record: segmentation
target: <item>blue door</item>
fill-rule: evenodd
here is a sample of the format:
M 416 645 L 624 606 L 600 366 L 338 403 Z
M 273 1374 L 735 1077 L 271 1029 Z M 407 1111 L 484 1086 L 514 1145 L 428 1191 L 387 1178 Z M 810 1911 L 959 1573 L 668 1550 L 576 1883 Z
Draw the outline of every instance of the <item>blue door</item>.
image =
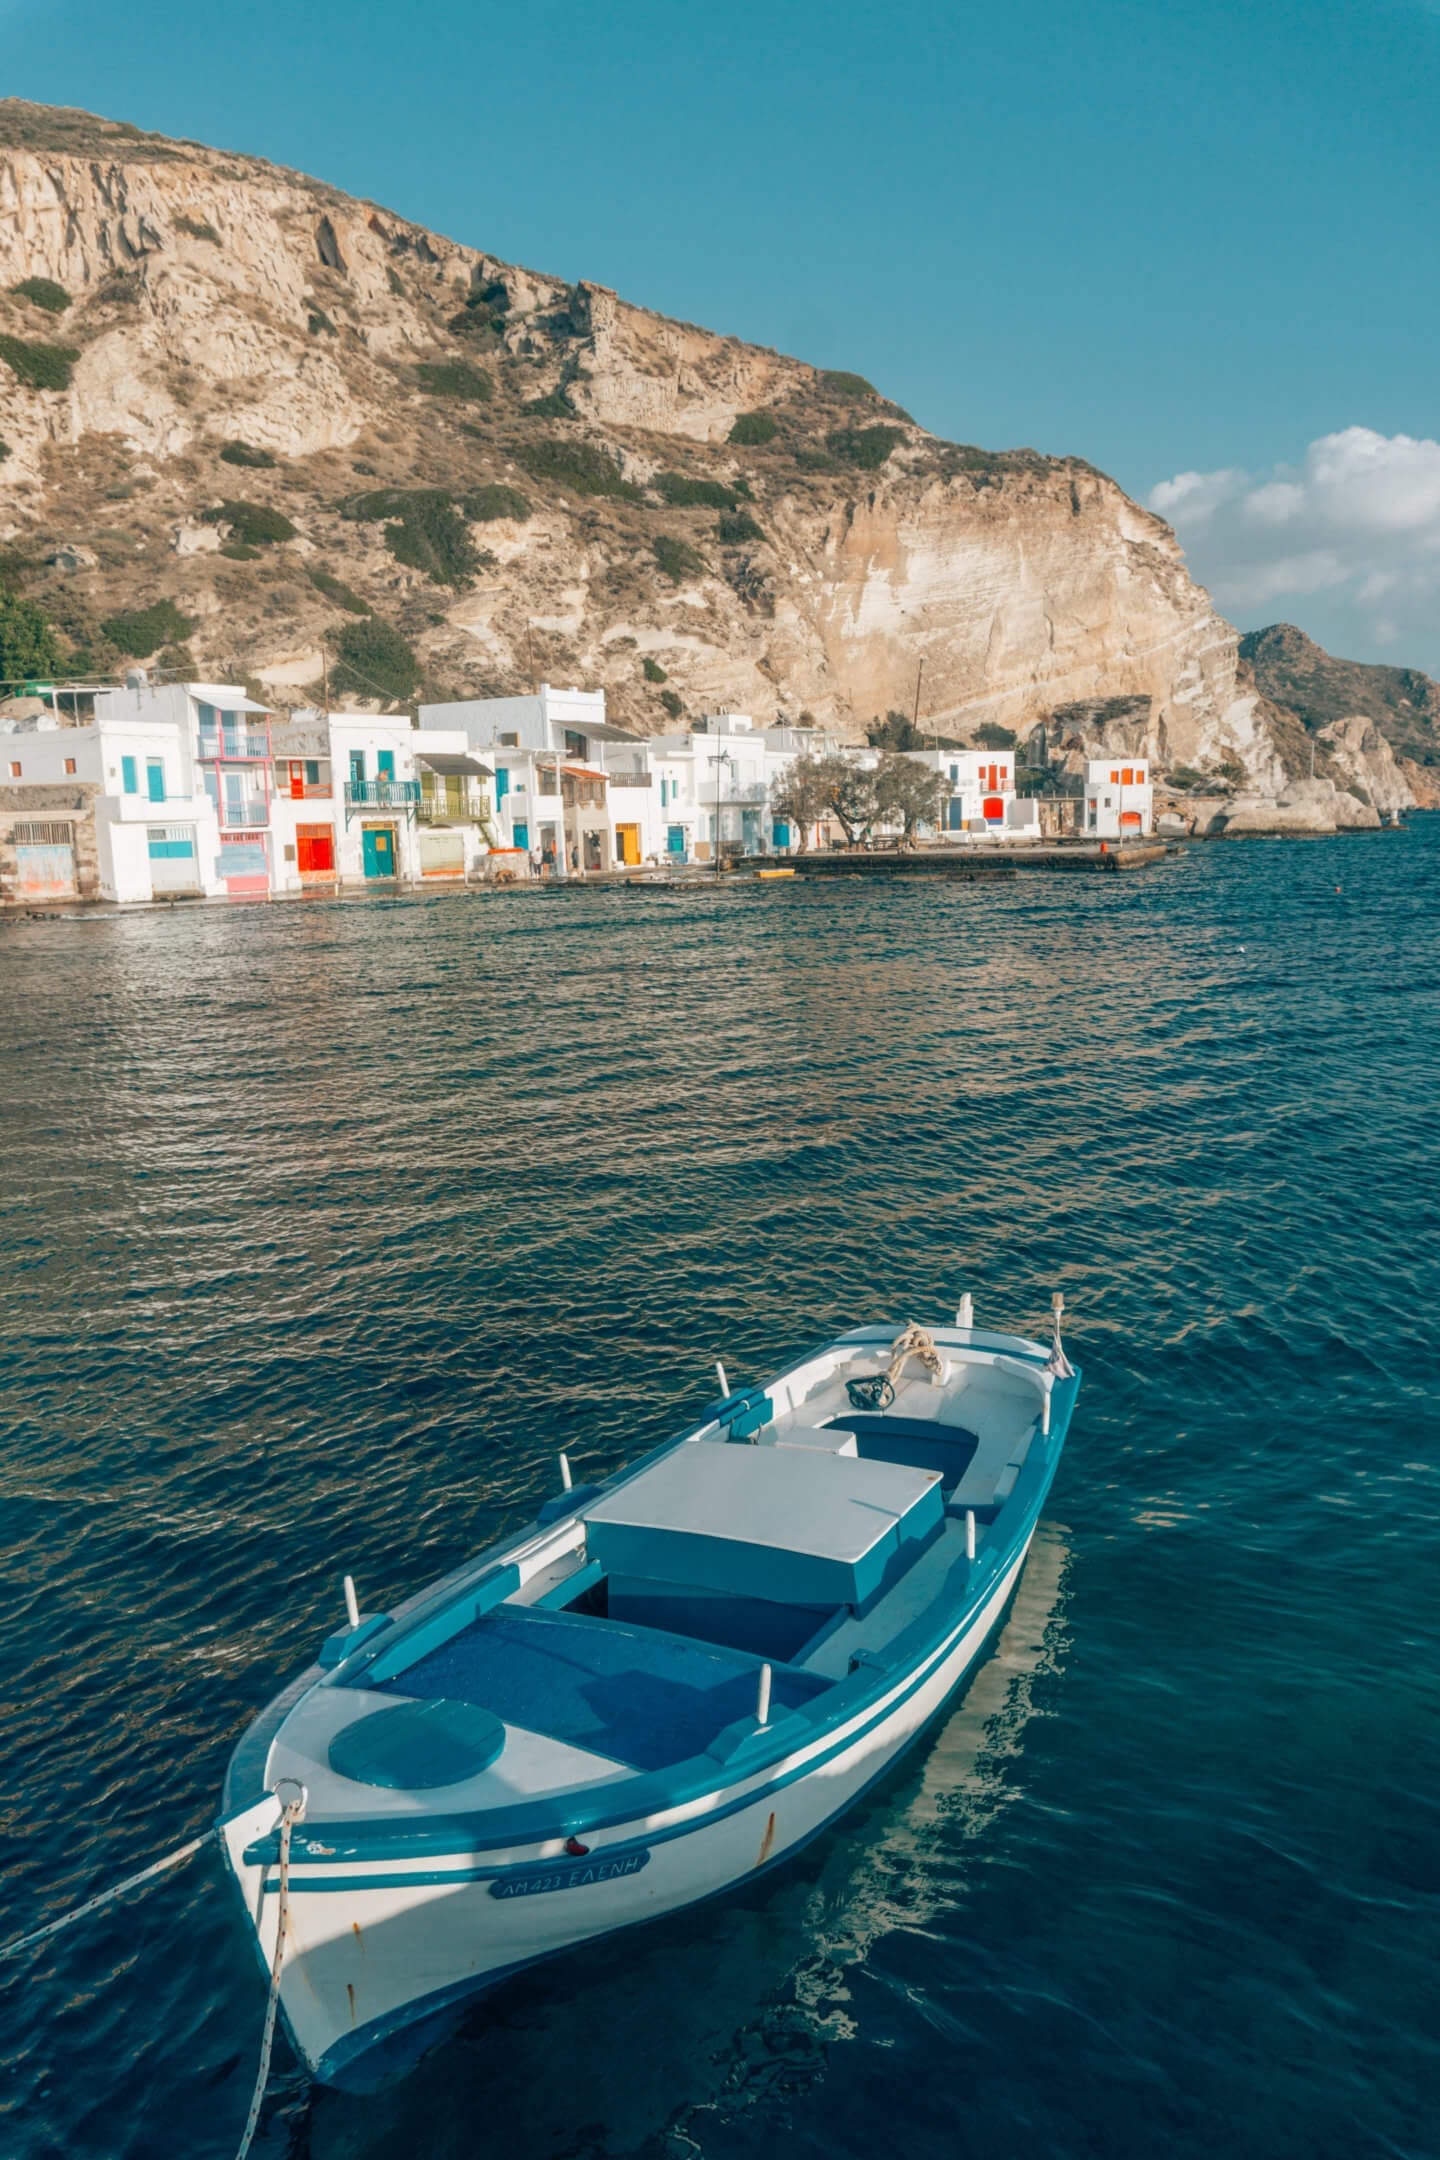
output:
M 513 827 L 513 845 L 516 849 L 529 850 L 529 839 L 528 824 L 522 823 L 515 823 Z
M 375 826 L 362 828 L 362 863 L 364 878 L 369 879 L 391 878 L 396 875 L 394 828 Z
M 163 760 L 151 759 L 147 761 L 147 783 L 148 799 L 152 802 L 164 802 L 166 798 L 165 775 Z
M 683 825 L 672 825 L 668 828 L 667 839 L 667 850 L 669 854 L 683 857 L 685 853 L 685 833 Z

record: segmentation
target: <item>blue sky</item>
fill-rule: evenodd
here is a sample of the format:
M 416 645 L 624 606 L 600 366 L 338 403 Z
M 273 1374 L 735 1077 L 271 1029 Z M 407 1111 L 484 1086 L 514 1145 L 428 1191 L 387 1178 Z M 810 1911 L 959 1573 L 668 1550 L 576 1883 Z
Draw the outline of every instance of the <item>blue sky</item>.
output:
M 644 0 L 511 6 L 415 0 L 405 9 L 323 0 L 254 0 L 243 9 L 71 0 L 0 0 L 0 88 L 295 164 L 508 259 L 613 285 L 630 300 L 867 375 L 929 427 L 960 441 L 1082 453 L 1175 520 L 1196 568 L 1240 625 L 1294 619 L 1340 651 L 1440 668 L 1440 297 L 1433 268 L 1440 159 L 1440 7 L 1414 0 L 992 0 L 839 8 L 785 0 L 701 10 Z

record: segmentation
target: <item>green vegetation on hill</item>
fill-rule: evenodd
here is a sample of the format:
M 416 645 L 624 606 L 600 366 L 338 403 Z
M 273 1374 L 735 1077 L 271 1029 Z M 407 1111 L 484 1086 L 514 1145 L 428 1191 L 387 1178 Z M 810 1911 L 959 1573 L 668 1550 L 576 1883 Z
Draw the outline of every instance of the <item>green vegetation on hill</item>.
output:
M 735 545 L 764 541 L 764 531 L 748 511 L 741 509 L 732 513 L 722 514 L 718 522 L 717 537 L 722 545 Z
M 224 445 L 219 454 L 221 461 L 240 467 L 266 469 L 275 467 L 277 462 L 273 454 L 266 450 L 252 446 L 240 440 L 231 440 Z
M 446 490 L 412 490 L 385 524 L 385 542 L 395 560 L 422 572 L 435 583 L 459 589 L 469 585 L 480 562 L 466 523 Z
M 57 282 L 42 276 L 32 276 L 24 279 L 11 288 L 14 294 L 47 312 L 55 314 L 64 313 L 72 304 L 71 295 Z
M 332 690 L 362 698 L 402 702 L 412 696 L 420 680 L 420 667 L 413 648 L 399 632 L 373 617 L 344 626 L 336 640 L 337 663 L 331 671 Z
M 531 507 L 527 497 L 518 489 L 498 483 L 490 483 L 468 491 L 462 499 L 465 515 L 477 522 L 489 522 L 507 519 L 522 523 L 530 517 Z
M 681 583 L 691 577 L 702 577 L 708 574 L 707 565 L 695 549 L 683 541 L 668 535 L 659 535 L 652 542 L 653 555 L 662 574 L 674 583 Z
M 554 482 L 579 495 L 618 498 L 633 502 L 643 501 L 643 491 L 624 479 L 617 461 L 592 443 L 548 438 L 518 445 L 514 453 L 517 462 L 537 480 Z
M 197 623 L 182 613 L 172 600 L 162 599 L 141 610 L 118 613 L 101 622 L 102 634 L 121 652 L 136 659 L 147 659 L 167 643 L 182 641 L 193 633 Z
M 7 335 L 0 335 L 0 357 L 20 382 L 33 389 L 48 391 L 60 391 L 70 388 L 73 366 L 79 357 L 78 348 L 24 340 Z
M 642 670 L 645 680 L 652 683 L 659 684 L 666 682 L 668 678 L 666 671 L 653 657 L 646 655 L 642 663 Z
M 415 370 L 420 389 L 431 396 L 471 402 L 489 402 L 494 396 L 493 378 L 486 370 L 464 360 L 434 363 L 418 363 Z
M 825 370 L 820 373 L 820 383 L 824 389 L 834 395 L 848 399 L 859 400 L 877 398 L 879 394 L 867 379 L 856 373 L 840 370 Z
M 309 570 L 310 581 L 316 590 L 339 607 L 358 616 L 369 615 L 372 611 L 369 604 L 342 581 L 322 566 L 312 565 Z
M 50 678 L 60 670 L 60 656 L 53 628 L 43 610 L 35 603 L 0 588 L 0 694 L 7 694 L 10 687 L 28 680 Z
M 779 431 L 777 422 L 767 411 L 754 411 L 738 414 L 729 435 L 729 441 L 733 444 L 744 446 L 761 446 L 774 440 Z
M 203 240 L 218 247 L 222 244 L 220 234 L 210 221 L 198 220 L 183 214 L 174 219 L 175 228 L 191 237 Z
M 655 475 L 651 484 L 667 504 L 673 507 L 703 506 L 723 510 L 737 509 L 738 498 L 734 489 L 719 482 L 672 471 L 662 471 Z
M 232 540 L 256 547 L 281 543 L 295 537 L 297 528 L 285 514 L 269 506 L 240 500 L 229 500 L 200 512 L 202 521 L 209 524 L 230 526 Z
M 574 419 L 576 416 L 562 389 L 558 388 L 525 404 L 522 409 L 527 417 L 542 418 Z
M 901 430 L 883 425 L 875 425 L 861 429 L 843 429 L 830 432 L 826 438 L 827 447 L 835 458 L 844 463 L 863 470 L 879 470 L 905 438 Z

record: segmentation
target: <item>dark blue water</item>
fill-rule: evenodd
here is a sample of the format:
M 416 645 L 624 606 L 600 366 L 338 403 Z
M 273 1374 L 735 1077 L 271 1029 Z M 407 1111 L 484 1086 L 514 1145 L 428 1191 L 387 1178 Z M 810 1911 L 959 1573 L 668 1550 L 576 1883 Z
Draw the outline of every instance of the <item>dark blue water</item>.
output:
M 337 1620 L 343 1569 L 376 1608 L 530 1514 L 565 1446 L 581 1475 L 601 1473 L 671 1431 L 711 1393 L 714 1356 L 745 1381 L 844 1322 L 943 1317 L 968 1286 L 983 1321 L 1036 1325 L 1060 1286 L 1087 1383 L 1048 1517 L 997 1655 L 926 1749 L 789 1870 L 735 1898 L 523 1977 L 378 2103 L 310 2092 L 284 2055 L 257 2149 L 267 2155 L 597 2156 L 954 2155 L 1402 2156 L 1432 2152 L 1440 2057 L 1440 1520 L 1436 1076 L 1440 1071 L 1440 820 L 1395 837 L 1202 848 L 1133 879 L 1023 877 L 1002 885 L 753 888 L 684 898 L 608 893 L 281 906 L 0 927 L 0 1539 L 4 1567 L 0 1933 L 33 1925 L 206 1823 L 239 1728 Z M 0 2154 L 225 2156 L 239 2140 L 257 2050 L 262 1990 L 211 1855 L 147 1895 L 0 1970 Z

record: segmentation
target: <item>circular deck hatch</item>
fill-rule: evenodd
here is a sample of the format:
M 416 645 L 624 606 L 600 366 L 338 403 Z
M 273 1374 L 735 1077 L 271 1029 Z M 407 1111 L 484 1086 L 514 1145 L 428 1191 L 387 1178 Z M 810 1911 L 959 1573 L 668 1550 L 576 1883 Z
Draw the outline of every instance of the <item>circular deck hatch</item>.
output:
M 403 1703 L 352 1722 L 334 1736 L 327 1751 L 330 1767 L 341 1777 L 387 1789 L 425 1789 L 453 1784 L 480 1774 L 498 1758 L 506 1741 L 503 1721 L 475 1704 L 439 1699 Z

